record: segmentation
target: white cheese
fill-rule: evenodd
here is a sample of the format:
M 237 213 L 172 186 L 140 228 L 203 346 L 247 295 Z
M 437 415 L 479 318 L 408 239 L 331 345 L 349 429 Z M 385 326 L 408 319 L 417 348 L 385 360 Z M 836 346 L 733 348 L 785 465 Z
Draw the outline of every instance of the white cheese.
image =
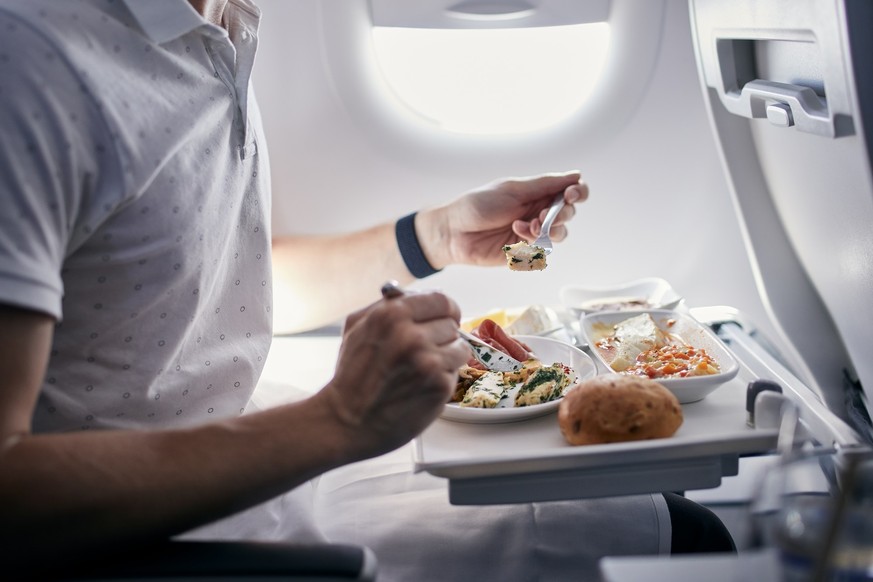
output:
M 666 342 L 664 333 L 660 330 L 655 322 L 647 312 L 624 320 L 616 325 L 612 338 L 612 343 L 615 348 L 615 355 L 609 366 L 618 373 L 632 366 L 639 354 L 650 349 L 663 346 Z
M 522 311 L 512 322 L 505 326 L 505 330 L 511 335 L 536 335 L 548 331 L 550 331 L 557 326 L 553 321 L 548 310 L 544 307 L 540 305 L 531 305 Z

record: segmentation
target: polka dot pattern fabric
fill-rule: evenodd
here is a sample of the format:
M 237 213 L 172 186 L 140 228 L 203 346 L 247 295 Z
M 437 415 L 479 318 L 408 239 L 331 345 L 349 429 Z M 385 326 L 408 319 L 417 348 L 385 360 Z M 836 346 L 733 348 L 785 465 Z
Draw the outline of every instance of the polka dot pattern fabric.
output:
M 0 2 L 0 194 L 0 302 L 51 313 L 58 319 L 48 370 L 33 422 L 39 432 L 119 427 L 182 426 L 243 413 L 267 355 L 271 334 L 270 225 L 269 175 L 260 117 L 248 83 L 257 43 L 258 10 L 242 0 L 231 1 L 227 10 L 228 30 L 207 23 L 183 0 L 152 2 L 93 0 Z

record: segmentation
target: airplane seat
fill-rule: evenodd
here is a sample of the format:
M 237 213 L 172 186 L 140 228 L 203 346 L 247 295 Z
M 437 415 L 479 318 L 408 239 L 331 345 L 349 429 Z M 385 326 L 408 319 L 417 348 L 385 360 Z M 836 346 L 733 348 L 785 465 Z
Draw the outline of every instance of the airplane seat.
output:
M 368 547 L 346 544 L 292 544 L 269 542 L 207 541 L 168 541 L 115 554 L 110 558 L 80 563 L 71 568 L 68 562 L 61 560 L 31 568 L 25 579 L 77 581 L 125 580 L 132 581 L 201 580 L 285 580 L 303 582 L 371 581 L 376 579 L 377 562 L 374 553 Z
M 867 64 L 873 26 L 873 3 L 856 1 L 798 3 L 775 0 L 764 4 L 745 0 L 688 0 L 690 20 L 701 89 L 759 294 L 786 350 L 778 355 L 810 389 L 811 396 L 853 427 L 866 442 L 871 442 L 870 413 L 873 409 L 873 362 L 868 353 L 873 340 L 869 297 L 873 291 L 873 148 L 873 74 Z M 690 498 L 712 509 L 724 521 L 740 545 L 748 544 L 748 506 L 763 473 L 776 461 L 774 456 L 741 458 L 739 475 L 726 478 L 720 488 L 690 492 Z
M 788 350 L 784 355 L 796 375 L 809 387 L 814 398 L 873 442 L 870 418 L 873 407 L 873 363 L 869 350 L 873 340 L 871 296 L 873 289 L 873 150 L 869 147 L 873 134 L 873 74 L 865 62 L 871 48 L 870 31 L 873 27 L 873 4 L 858 0 L 795 2 L 779 0 L 762 4 L 754 1 L 688 0 L 702 91 L 761 297 Z

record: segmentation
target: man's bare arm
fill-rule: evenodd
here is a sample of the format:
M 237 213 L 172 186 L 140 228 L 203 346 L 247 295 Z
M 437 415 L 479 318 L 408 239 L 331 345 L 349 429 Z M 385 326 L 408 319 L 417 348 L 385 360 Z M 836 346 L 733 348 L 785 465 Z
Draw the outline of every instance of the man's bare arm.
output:
M 334 322 L 345 314 L 377 298 L 379 288 L 386 279 L 395 279 L 404 285 L 413 279 L 401 256 L 395 236 L 394 222 L 349 235 L 314 237 L 278 237 L 273 241 L 274 287 L 274 328 L 277 333 L 305 330 Z M 415 218 L 414 227 L 424 257 L 435 270 L 454 264 L 493 266 L 506 265 L 502 246 L 524 239 L 532 242 L 540 233 L 542 221 L 555 195 L 563 191 L 565 203 L 552 226 L 551 236 L 557 243 L 567 237 L 566 223 L 575 216 L 575 205 L 588 197 L 588 188 L 577 171 L 524 178 L 510 178 L 492 182 L 439 206 L 421 210 Z
M 404 264 L 396 244 L 393 224 L 384 224 L 379 226 L 351 234 L 314 237 L 276 237 L 273 244 L 274 333 L 285 333 L 311 329 L 336 322 L 346 314 L 378 299 L 381 286 L 387 279 L 394 279 L 404 285 L 414 280 Z
M 349 318 L 334 378 L 319 393 L 305 401 L 192 429 L 137 431 L 95 431 L 35 435 L 29 426 L 48 357 L 54 321 L 49 316 L 0 306 L 0 495 L 0 542 L 5 554 L 27 560 L 35 555 L 82 556 L 138 541 L 162 539 L 228 515 L 278 495 L 331 468 L 388 451 L 408 441 L 434 419 L 448 397 L 458 367 L 470 353 L 457 339 L 458 306 L 440 294 L 425 294 L 382 302 Z
M 49 556 L 91 547 L 169 536 L 213 520 L 272 497 L 343 461 L 343 447 L 329 434 L 321 434 L 323 427 L 335 424 L 332 413 L 320 399 L 189 430 L 157 431 L 97 431 L 35 435 L 30 432 L 31 418 L 50 349 L 54 321 L 46 315 L 2 307 L 0 333 L 0 546 L 11 555 L 19 555 L 34 547 Z M 300 446 L 301 440 L 318 433 L 313 446 Z

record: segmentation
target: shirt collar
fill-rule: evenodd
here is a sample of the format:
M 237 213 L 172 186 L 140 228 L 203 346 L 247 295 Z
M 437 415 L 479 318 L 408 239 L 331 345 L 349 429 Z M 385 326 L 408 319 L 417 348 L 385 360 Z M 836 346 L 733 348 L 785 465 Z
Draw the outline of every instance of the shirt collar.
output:
M 224 32 L 221 28 L 213 25 L 206 21 L 190 4 L 187 0 L 124 0 L 127 7 L 133 15 L 148 38 L 159 44 L 175 39 L 197 28 L 204 26 Z

